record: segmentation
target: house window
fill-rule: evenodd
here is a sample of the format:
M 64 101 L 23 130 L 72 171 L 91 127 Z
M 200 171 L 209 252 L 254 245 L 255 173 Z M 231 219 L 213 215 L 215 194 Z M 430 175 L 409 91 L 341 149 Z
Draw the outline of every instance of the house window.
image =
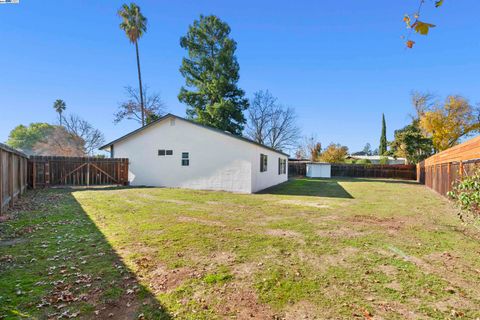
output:
M 189 166 L 189 153 L 187 152 L 182 152 L 182 166 Z
M 158 150 L 158 156 L 173 155 L 173 150 L 167 150 L 162 149 Z
M 286 174 L 286 159 L 278 158 L 278 172 L 279 176 L 281 174 Z
M 268 159 L 267 155 L 263 154 L 260 154 L 260 172 L 266 172 L 267 170 Z

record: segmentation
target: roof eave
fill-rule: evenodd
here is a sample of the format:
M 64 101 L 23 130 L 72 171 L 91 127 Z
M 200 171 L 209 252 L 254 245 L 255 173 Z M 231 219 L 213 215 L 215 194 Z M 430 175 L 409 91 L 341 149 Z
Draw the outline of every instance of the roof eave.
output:
M 261 144 L 241 136 L 236 136 L 230 133 L 227 133 L 219 129 L 200 124 L 190 120 L 168 113 L 164 116 L 156 120 L 125 135 L 117 139 L 110 142 L 99 148 L 99 150 L 104 150 L 125 139 L 153 125 L 170 117 L 185 121 L 194 125 L 196 125 L 206 129 L 214 131 L 218 133 L 230 136 L 233 138 L 241 140 L 247 143 L 253 144 L 266 149 L 283 155 L 289 158 L 289 154 L 283 152 L 267 146 Z

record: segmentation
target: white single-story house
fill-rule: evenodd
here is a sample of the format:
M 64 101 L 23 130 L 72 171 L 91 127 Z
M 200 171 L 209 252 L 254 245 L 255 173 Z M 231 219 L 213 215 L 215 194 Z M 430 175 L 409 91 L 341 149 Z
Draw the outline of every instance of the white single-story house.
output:
M 149 124 L 107 144 L 99 149 L 110 151 L 111 158 L 129 158 L 129 180 L 131 185 L 138 186 L 154 186 L 212 190 L 220 190 L 243 193 L 253 193 L 286 181 L 288 176 L 288 155 L 284 153 L 242 137 L 194 122 L 171 114 L 168 114 Z

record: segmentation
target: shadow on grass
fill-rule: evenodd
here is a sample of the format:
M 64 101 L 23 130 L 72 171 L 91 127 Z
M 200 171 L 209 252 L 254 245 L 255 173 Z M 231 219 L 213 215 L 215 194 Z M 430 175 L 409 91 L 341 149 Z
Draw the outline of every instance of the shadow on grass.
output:
M 13 219 L 0 223 L 0 251 L 0 319 L 34 318 L 47 319 L 54 318 L 131 319 L 137 319 L 143 315 L 143 319 L 171 319 L 171 316 L 148 289 L 140 283 L 133 272 L 122 261 L 108 241 L 73 196 L 71 188 L 50 190 L 30 191 L 16 206 Z
M 353 199 L 353 196 L 349 193 L 334 179 L 322 179 L 300 178 L 295 178 L 276 186 L 263 190 L 258 193 L 263 194 L 288 195 L 295 196 L 308 196 L 321 197 L 340 198 Z

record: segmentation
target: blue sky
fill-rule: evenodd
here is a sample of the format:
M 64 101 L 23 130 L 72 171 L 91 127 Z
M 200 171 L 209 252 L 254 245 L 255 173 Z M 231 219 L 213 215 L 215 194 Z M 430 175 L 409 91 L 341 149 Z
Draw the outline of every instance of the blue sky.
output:
M 393 138 L 393 131 L 408 123 L 411 110 L 409 96 L 410 90 L 429 91 L 443 97 L 449 94 L 463 94 L 473 103 L 480 102 L 479 78 L 480 72 L 480 26 L 478 22 L 479 0 L 446 0 L 442 9 L 433 9 L 433 2 L 427 1 L 423 12 L 424 20 L 438 24 L 427 37 L 414 36 L 415 50 L 406 50 L 401 36 L 406 34 L 402 20 L 403 14 L 414 12 L 419 0 L 357 0 L 267 1 L 183 0 L 179 1 L 137 1 L 149 21 L 148 32 L 139 42 L 144 83 L 161 95 L 170 112 L 181 116 L 185 115 L 185 106 L 178 102 L 177 95 L 184 81 L 178 70 L 185 51 L 179 47 L 179 38 L 186 33 L 189 24 L 201 14 L 216 14 L 231 26 L 232 36 L 238 43 L 237 57 L 240 64 L 240 85 L 250 98 L 256 90 L 269 89 L 283 104 L 296 108 L 299 123 L 305 135 L 315 134 L 322 143 L 338 142 L 348 146 L 352 152 L 363 148 L 366 142 L 378 147 L 382 111 L 386 115 L 388 138 Z M 17 125 L 43 121 L 51 122 L 57 119 L 51 104 L 58 98 L 65 100 L 69 112 L 77 113 L 103 131 L 108 141 L 137 128 L 137 124 L 131 121 L 113 125 L 113 114 L 124 97 L 123 86 L 137 84 L 135 50 L 118 26 L 119 20 L 116 11 L 124 1 L 55 1 L 21 0 L 19 5 L 0 5 L 0 78 L 0 141 L 5 141 L 11 129 Z

